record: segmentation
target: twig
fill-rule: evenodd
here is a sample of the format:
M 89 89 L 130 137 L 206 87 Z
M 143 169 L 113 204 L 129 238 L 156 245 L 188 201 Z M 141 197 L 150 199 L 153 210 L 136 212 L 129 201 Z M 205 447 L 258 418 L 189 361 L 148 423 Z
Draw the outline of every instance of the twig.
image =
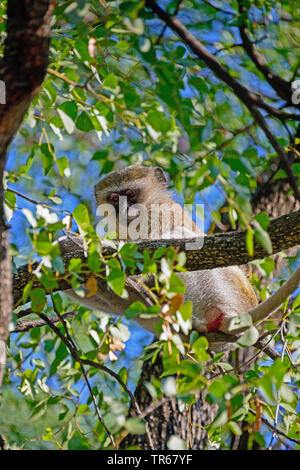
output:
M 260 349 L 259 354 L 262 352 L 263 352 L 267 355 L 272 359 L 274 360 L 281 357 L 280 353 L 270 346 L 259 339 L 253 346 Z
M 67 336 L 65 337 L 52 321 L 45 315 L 41 313 L 37 313 L 60 338 L 65 344 L 69 350 L 73 358 L 74 359 L 79 362 L 82 372 L 90 393 L 95 407 L 98 418 L 100 422 L 103 426 L 107 433 L 112 443 L 113 447 L 115 447 L 115 443 L 114 438 L 110 431 L 105 424 L 102 416 L 99 409 L 95 398 L 93 393 L 87 376 L 77 349 L 73 341 L 68 332 L 65 321 L 56 309 L 56 312 L 64 326 Z
M 40 205 L 48 208 L 56 212 L 62 213 L 67 215 L 71 215 L 72 214 L 68 211 L 60 209 L 55 208 L 45 203 L 37 201 L 25 195 L 14 189 L 7 187 L 6 190 L 7 191 L 11 192 L 28 201 L 35 205 Z
M 81 358 L 78 353 L 77 349 L 73 342 L 73 340 L 69 341 L 69 339 L 64 336 L 56 325 L 51 322 L 47 316 L 41 313 L 37 313 L 59 337 L 67 346 L 74 360 L 78 362 L 82 365 L 88 365 L 92 367 L 96 368 L 108 374 L 117 380 L 121 387 L 123 388 L 130 398 L 138 414 L 142 417 L 141 411 L 135 397 L 117 373 L 105 366 L 90 360 Z M 154 447 L 153 442 L 150 433 L 149 428 L 146 422 L 146 432 L 150 447 L 153 451 Z M 110 432 L 107 429 L 104 423 L 102 423 L 106 430 L 110 436 Z M 70 337 L 69 332 L 68 335 Z
M 33 328 L 40 327 L 47 325 L 47 323 L 43 320 L 35 320 L 31 321 L 18 321 L 16 325 L 16 328 L 10 333 L 18 333 L 28 331 Z M 78 310 L 73 312 L 67 312 L 61 316 L 65 319 L 71 318 L 74 316 L 78 314 Z M 60 322 L 62 320 L 57 316 L 54 316 L 49 318 L 53 324 Z M 33 313 L 32 311 L 29 313 Z
M 238 98 L 242 101 L 264 132 L 267 138 L 276 151 L 283 164 L 289 179 L 296 198 L 300 201 L 300 192 L 298 188 L 297 181 L 290 166 L 287 156 L 281 146 L 268 127 L 263 117 L 256 108 L 257 107 L 265 109 L 272 115 L 282 120 L 289 119 L 289 117 L 294 120 L 300 120 L 300 115 L 284 113 L 277 109 L 269 105 L 257 94 L 250 91 L 230 74 L 224 65 L 219 62 L 204 46 L 194 35 L 190 33 L 178 19 L 170 15 L 165 11 L 153 0 L 146 0 L 145 4 L 149 8 L 173 30 L 179 35 L 183 41 L 196 55 L 203 62 L 214 72 L 216 76 L 231 88 Z
M 272 430 L 276 432 L 276 433 L 293 442 L 299 445 L 300 445 L 300 441 L 294 438 L 290 437 L 283 432 L 279 430 L 278 430 L 266 419 L 262 417 L 261 418 L 262 422 L 266 425 Z M 256 412 L 250 408 L 249 411 L 253 416 L 256 416 Z
M 243 46 L 246 52 L 253 62 L 257 68 L 264 76 L 266 80 L 269 84 L 278 94 L 282 98 L 288 103 L 292 104 L 291 99 L 291 83 L 283 79 L 279 76 L 273 73 L 271 69 L 268 66 L 265 57 L 255 48 L 254 42 L 250 41 L 249 37 L 249 33 L 248 29 L 245 24 L 246 16 L 248 12 L 247 8 L 244 3 L 240 0 L 238 0 L 240 16 L 240 20 L 242 23 L 239 28 Z
M 162 39 L 167 28 L 167 24 L 165 24 L 159 36 L 156 41 L 155 45 L 158 45 Z M 180 6 L 182 2 L 182 0 L 179 0 L 176 7 L 175 12 L 174 10 L 173 16 L 176 16 L 180 8 Z
M 133 404 L 138 414 L 142 419 L 143 417 L 143 413 L 142 413 L 135 397 L 117 373 L 103 365 L 87 359 L 81 359 L 82 363 L 98 369 L 110 375 L 115 378 L 128 395 L 132 401 Z M 154 450 L 154 447 L 153 442 L 148 428 L 147 421 L 146 424 L 146 431 L 147 437 L 149 442 L 148 442 L 151 449 Z

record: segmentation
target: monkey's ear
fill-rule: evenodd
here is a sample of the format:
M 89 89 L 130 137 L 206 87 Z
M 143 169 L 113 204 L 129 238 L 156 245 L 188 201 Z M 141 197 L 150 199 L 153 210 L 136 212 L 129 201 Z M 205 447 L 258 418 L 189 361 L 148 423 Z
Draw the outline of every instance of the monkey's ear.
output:
M 167 186 L 167 180 L 164 171 L 159 167 L 154 167 L 154 173 L 156 178 L 163 186 Z

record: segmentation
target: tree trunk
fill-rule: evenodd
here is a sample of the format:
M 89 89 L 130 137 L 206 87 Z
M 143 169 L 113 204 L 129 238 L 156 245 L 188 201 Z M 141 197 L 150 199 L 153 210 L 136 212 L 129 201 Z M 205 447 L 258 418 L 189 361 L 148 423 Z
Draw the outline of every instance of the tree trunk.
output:
M 0 104 L 0 388 L 2 382 L 6 359 L 6 343 L 8 336 L 13 304 L 12 285 L 12 274 L 7 229 L 4 216 L 3 205 L 4 190 L 3 185 L 3 177 L 5 166 L 8 146 L 19 127 L 31 101 L 39 90 L 45 76 L 48 60 L 50 37 L 50 23 L 53 7 L 50 0 L 7 0 L 7 36 L 5 42 L 4 56 L 0 64 L 0 77 L 6 88 L 5 104 Z
M 172 397 L 152 412 L 146 418 L 154 449 L 150 449 L 145 435 L 135 435 L 129 434 L 121 443 L 120 448 L 124 449 L 130 446 L 138 446 L 145 450 L 168 450 L 167 444 L 170 437 L 174 435 L 178 436 L 186 442 L 187 449 L 200 450 L 204 448 L 207 440 L 207 433 L 204 427 L 213 420 L 216 412 L 216 407 L 208 404 L 205 400 L 205 391 L 200 391 L 196 397 L 196 403 L 190 407 L 186 406 L 179 406 L 176 398 Z M 140 379 L 135 392 L 135 396 L 140 406 L 142 412 L 152 403 L 152 399 L 144 385 L 146 382 L 150 382 L 154 378 L 158 379 L 163 371 L 161 356 L 159 354 L 154 364 L 149 360 L 144 362 Z

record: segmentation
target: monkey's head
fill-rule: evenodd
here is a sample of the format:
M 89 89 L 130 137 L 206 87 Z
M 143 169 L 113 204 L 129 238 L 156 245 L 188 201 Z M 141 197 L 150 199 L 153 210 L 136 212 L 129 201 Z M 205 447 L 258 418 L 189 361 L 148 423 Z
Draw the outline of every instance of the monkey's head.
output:
M 134 204 L 143 204 L 148 207 L 153 203 L 163 202 L 169 197 L 167 191 L 167 181 L 164 173 L 162 169 L 158 167 L 149 167 L 138 165 L 134 165 L 112 172 L 103 178 L 100 182 L 96 184 L 94 189 L 96 199 L 97 207 L 102 204 L 113 204 L 118 209 L 120 196 L 126 196 L 128 209 Z

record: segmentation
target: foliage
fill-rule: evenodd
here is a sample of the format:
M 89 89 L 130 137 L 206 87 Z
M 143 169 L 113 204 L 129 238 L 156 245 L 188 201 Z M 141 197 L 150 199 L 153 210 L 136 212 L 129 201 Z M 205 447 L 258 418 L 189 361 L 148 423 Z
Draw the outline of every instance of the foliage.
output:
M 209 357 L 206 339 L 191 331 L 191 305 L 183 300 L 185 287 L 176 273 L 184 270 L 185 255 L 172 249 L 139 253 L 134 243 L 120 246 L 116 257 L 105 258 L 95 228 L 94 205 L 90 188 L 104 175 L 114 169 L 137 163 L 158 164 L 167 172 L 172 190 L 182 202 L 204 201 L 206 228 L 212 230 L 221 223 L 221 204 L 225 203 L 232 229 L 248 230 L 247 247 L 251 254 L 255 238 L 270 254 L 272 248 L 267 234 L 268 214 L 253 215 L 250 201 L 262 172 L 269 169 L 274 158 L 274 150 L 247 109 L 227 86 L 218 79 L 208 67 L 201 63 L 176 35 L 168 30 L 141 1 L 57 1 L 53 17 L 49 70 L 41 91 L 34 100 L 12 146 L 6 170 L 5 210 L 11 230 L 14 267 L 35 262 L 34 272 L 42 287 L 29 284 L 24 289 L 22 303 L 33 310 L 26 320 L 36 320 L 40 314 L 60 316 L 73 311 L 76 315 L 66 318 L 65 325 L 82 359 L 109 367 L 131 391 L 135 388 L 138 372 L 137 363 L 126 355 L 126 344 L 132 332 L 138 336 L 132 324 L 74 304 L 64 294 L 54 293 L 59 279 L 65 279 L 79 296 L 97 293 L 97 279 L 106 280 L 110 289 L 123 298 L 127 295 L 125 285 L 126 273 L 133 274 L 138 267 L 145 276 L 152 273 L 159 302 L 151 308 L 136 302 L 127 309 L 126 317 L 131 320 L 142 314 L 157 317 L 158 340 L 146 348 L 140 359 L 154 359 L 162 350 L 164 370 L 163 376 L 146 385 L 153 401 L 165 396 L 176 396 L 180 404 L 191 408 L 197 391 L 206 388 L 208 403 L 218 405 L 217 417 L 207 428 L 210 445 L 227 449 L 233 435 L 239 435 L 246 425 L 251 436 L 249 447 L 255 442 L 264 447 L 274 444 L 283 435 L 272 438 L 267 422 L 290 438 L 299 439 L 298 391 L 299 381 L 299 358 L 296 352 L 299 339 L 300 297 L 282 307 L 283 319 L 279 326 L 270 320 L 265 327 L 281 356 L 274 361 L 266 356 L 259 357 L 247 370 L 223 360 L 223 353 Z M 128 418 L 130 399 L 127 390 L 103 369 L 84 365 L 92 390 L 90 394 L 79 360 L 71 355 L 66 343 L 47 325 L 22 333 L 11 333 L 9 359 L 0 414 L 0 434 L 5 436 L 8 446 L 26 448 L 106 449 L 113 447 L 108 431 L 117 439 L 123 432 L 145 433 L 145 421 L 140 416 Z M 258 90 L 267 102 L 279 107 L 282 103 L 239 44 L 240 15 L 236 1 L 211 3 L 198 0 L 184 0 L 177 17 L 247 88 Z M 299 42 L 298 18 L 291 2 L 248 0 L 250 33 L 272 68 L 289 82 L 299 62 L 299 49 L 290 41 Z M 56 241 L 63 231 L 78 232 L 84 237 L 87 261 L 72 257 L 66 270 Z M 268 122 L 283 147 L 289 148 L 289 135 L 295 133 L 296 121 L 286 124 L 269 116 Z M 265 288 L 254 275 L 252 280 L 262 300 L 278 287 L 280 279 Z M 238 344 L 241 348 L 250 346 L 257 341 L 257 330 L 249 323 L 249 328 Z M 274 263 L 271 257 L 256 263 L 265 277 L 271 280 Z M 171 13 L 175 12 L 177 2 L 160 2 Z M 14 315 L 15 324 L 23 307 L 17 304 Z M 90 275 L 84 287 L 80 275 L 88 271 Z M 174 435 L 169 448 L 182 445 Z M 4 15 L 0 23 L 1 36 L 6 31 Z M 103 426 L 96 411 L 95 400 L 104 420 Z M 287 176 L 281 168 L 274 178 Z M 294 173 L 299 178 L 299 165 L 294 164 Z M 57 330 L 65 335 L 64 325 L 60 323 Z M 5 12 L 6 2 L 0 2 L 1 12 Z M 289 22 L 280 18 L 289 14 Z

